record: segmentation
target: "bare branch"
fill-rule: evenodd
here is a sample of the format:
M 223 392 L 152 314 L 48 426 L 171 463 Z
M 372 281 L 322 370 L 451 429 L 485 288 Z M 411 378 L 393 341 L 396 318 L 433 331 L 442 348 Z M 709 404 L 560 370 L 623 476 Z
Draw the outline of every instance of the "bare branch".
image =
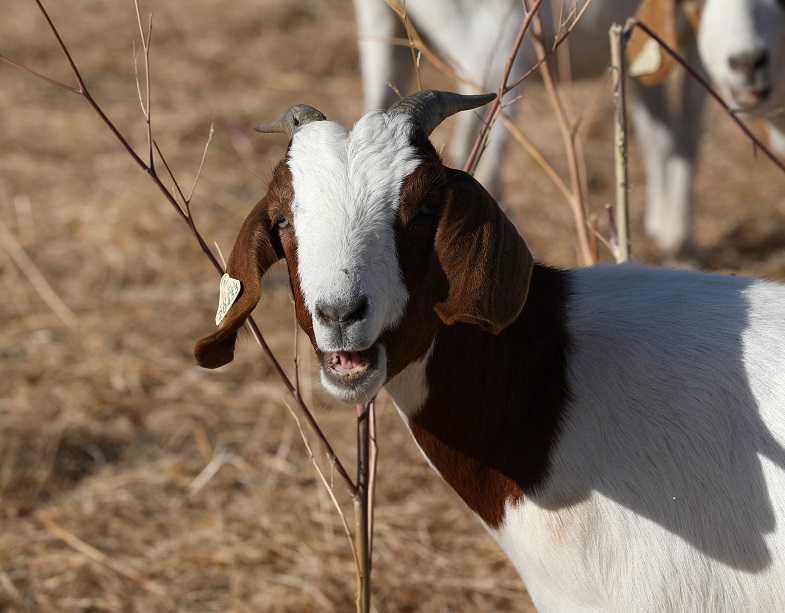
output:
M 587 216 L 586 205 L 581 186 L 576 145 L 576 128 L 569 120 L 560 95 L 558 87 L 552 75 L 548 63 L 543 61 L 540 66 L 540 71 L 558 123 L 567 157 L 570 180 L 570 195 L 568 199 L 572 211 L 582 257 L 584 264 L 591 264 L 595 262 L 588 237 Z M 533 18 L 533 30 L 535 35 L 532 40 L 538 59 L 542 60 L 548 55 L 543 43 L 543 28 L 539 16 L 535 14 Z
M 497 98 L 491 103 L 479 134 L 464 166 L 464 171 L 472 173 L 478 164 L 482 147 L 501 107 L 503 95 L 512 89 L 507 86 L 510 73 L 526 33 L 536 12 L 543 0 L 535 0 L 532 10 L 528 10 L 525 2 L 523 3 L 525 15 L 512 49 L 505 65 L 502 78 L 499 86 Z
M 145 80 L 146 104 L 142 105 L 146 122 L 148 142 L 149 168 L 154 174 L 153 141 L 151 119 L 151 98 L 150 75 L 149 55 L 152 30 L 152 14 L 150 14 L 148 23 L 147 38 L 145 34 L 142 24 L 138 0 L 134 0 L 137 18 L 142 44 L 144 58 L 145 72 Z M 137 77 L 137 90 L 139 87 L 139 82 Z M 135 71 L 136 69 L 136 60 L 135 62 Z
M 358 478 L 354 498 L 356 528 L 355 533 L 356 547 L 359 557 L 357 603 L 357 613 L 370 613 L 371 594 L 372 544 L 373 487 L 375 483 L 375 466 L 376 462 L 375 431 L 375 398 L 368 403 L 357 407 L 357 472 Z
M 611 48 L 612 69 L 615 74 L 614 99 L 615 103 L 614 124 L 615 157 L 616 177 L 616 217 L 618 221 L 617 229 L 618 233 L 617 249 L 614 254 L 617 262 L 623 262 L 629 260 L 631 253 L 628 214 L 628 180 L 627 147 L 626 96 L 626 75 L 624 55 L 624 45 L 630 31 L 618 24 L 614 24 L 610 29 L 609 33 Z
M 194 193 L 203 169 L 209 147 L 215 135 L 214 126 L 214 121 L 211 121 L 208 137 L 204 147 L 202 157 L 188 197 L 185 201 L 187 206 L 189 205 Z M 190 208 L 189 210 L 189 217 L 190 215 Z
M 27 73 L 36 78 L 73 93 L 82 94 L 81 90 L 65 84 L 59 81 L 52 79 L 41 74 L 12 60 L 1 54 L 0 55 L 0 60 L 22 71 Z

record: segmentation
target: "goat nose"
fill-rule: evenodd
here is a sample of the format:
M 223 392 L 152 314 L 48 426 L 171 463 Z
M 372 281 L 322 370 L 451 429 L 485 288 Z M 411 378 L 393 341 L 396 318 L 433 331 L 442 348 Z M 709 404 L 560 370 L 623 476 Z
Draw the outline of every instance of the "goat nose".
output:
M 739 72 L 748 77 L 753 76 L 755 72 L 766 67 L 769 61 L 768 51 L 764 50 L 752 51 L 742 52 L 732 55 L 728 59 L 728 64 L 732 70 Z
M 323 323 L 329 325 L 336 325 L 352 323 L 361 320 L 366 314 L 368 307 L 368 299 L 364 296 L 360 296 L 351 301 L 344 301 L 329 303 L 321 302 L 317 302 L 315 309 L 316 317 Z

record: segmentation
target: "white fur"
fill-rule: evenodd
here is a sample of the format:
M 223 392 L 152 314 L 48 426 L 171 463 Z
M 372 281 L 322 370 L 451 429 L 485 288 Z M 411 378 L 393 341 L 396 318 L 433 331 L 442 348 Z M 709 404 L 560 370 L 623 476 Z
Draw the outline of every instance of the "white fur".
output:
M 427 380 L 427 366 L 435 346 L 435 340 L 423 357 L 407 366 L 387 383 L 385 389 L 393 401 L 396 407 L 404 418 L 410 418 L 421 409 L 428 397 L 429 391 Z
M 645 228 L 668 259 L 682 251 L 692 256 L 691 193 L 705 94 L 701 86 L 688 78 L 677 99 L 667 96 L 664 85 L 648 88 L 632 83 L 635 96 L 632 114 L 647 173 L 647 208 Z M 774 89 L 772 94 L 760 107 L 748 110 L 766 114 L 771 142 L 775 150 L 785 156 L 785 116 L 776 116 L 785 102 L 785 8 L 776 0 L 705 0 L 700 31 L 700 58 L 695 37 L 683 18 L 678 31 L 682 51 L 691 65 L 701 72 L 701 60 L 727 101 L 733 105 L 731 87 L 744 87 L 743 76 L 730 68 L 729 59 L 732 55 L 766 48 L 770 57 L 764 80 Z M 521 21 L 520 0 L 407 0 L 407 13 L 420 33 L 463 74 L 484 91 L 495 91 Z M 401 34 L 399 19 L 383 0 L 355 0 L 366 109 L 386 108 L 396 97 L 387 84 L 389 80 L 405 92 L 412 70 L 410 49 L 390 46 L 386 41 Z M 640 0 L 593 0 L 568 40 L 572 78 L 578 79 L 599 75 L 609 64 L 608 29 L 613 22 L 622 23 L 636 12 Z M 498 194 L 500 170 L 506 135 L 503 129 L 495 129 L 475 177 L 493 193 Z M 461 113 L 450 151 L 451 164 L 463 166 L 473 143 L 479 123 L 475 114 Z M 548 40 L 553 39 L 555 15 L 567 15 L 586 1 L 552 0 L 544 2 L 540 10 Z M 512 74 L 520 75 L 532 65 L 533 51 L 525 45 Z M 476 93 L 470 85 L 461 84 L 461 93 Z
M 324 121 L 307 124 L 296 133 L 291 145 L 288 162 L 293 177 L 294 197 L 292 212 L 298 247 L 298 275 L 306 306 L 312 316 L 317 343 L 323 351 L 363 350 L 371 346 L 385 329 L 399 323 L 408 297 L 396 255 L 394 227 L 402 181 L 420 165 L 415 150 L 410 144 L 412 125 L 406 115 L 389 116 L 378 112 L 366 114 L 350 132 L 335 122 Z M 336 304 L 349 303 L 357 294 L 366 296 L 369 304 L 367 316 L 360 323 L 343 326 L 326 326 L 315 315 L 317 302 Z
M 436 339 L 434 339 L 425 355 L 407 366 L 383 387 L 392 400 L 407 427 L 410 428 L 409 420 L 422 408 L 430 392 L 427 377 L 427 367 L 435 347 Z M 419 446 L 415 438 L 415 443 L 425 459 L 433 470 L 441 477 L 441 473 Z
M 569 379 L 574 399 L 564 420 L 546 488 L 516 506 L 508 506 L 504 525 L 492 534 L 519 570 L 540 612 L 587 611 L 785 611 L 785 377 L 785 288 L 776 284 L 739 278 L 627 266 L 580 269 L 572 273 L 573 293 L 566 312 L 574 350 L 570 355 Z

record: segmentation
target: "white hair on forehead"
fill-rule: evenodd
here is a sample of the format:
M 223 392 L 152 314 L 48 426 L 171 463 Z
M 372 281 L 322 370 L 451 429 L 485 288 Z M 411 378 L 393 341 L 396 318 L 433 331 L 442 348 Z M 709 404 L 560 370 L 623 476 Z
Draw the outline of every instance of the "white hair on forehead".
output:
M 395 325 L 403 314 L 408 296 L 401 274 L 396 253 L 395 226 L 402 183 L 420 164 L 416 148 L 410 143 L 414 125 L 409 117 L 403 114 L 389 116 L 380 110 L 363 116 L 350 131 L 332 121 L 313 122 L 298 130 L 291 144 L 288 161 L 292 174 L 294 197 L 292 205 L 293 223 L 298 245 L 298 274 L 306 306 L 313 315 L 317 302 L 348 301 L 361 294 L 368 298 L 373 325 L 366 328 L 367 335 L 380 334 L 383 329 Z M 317 341 L 323 349 L 336 349 L 326 336 L 330 334 L 315 322 Z M 374 342 L 372 338 L 356 339 L 359 345 Z

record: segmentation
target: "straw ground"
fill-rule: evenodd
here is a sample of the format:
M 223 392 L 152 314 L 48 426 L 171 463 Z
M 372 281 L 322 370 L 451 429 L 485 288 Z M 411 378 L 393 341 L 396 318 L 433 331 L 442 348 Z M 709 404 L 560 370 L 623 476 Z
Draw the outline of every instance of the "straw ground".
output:
M 0 419 L 0 608 L 11 611 L 268 611 L 350 610 L 354 605 L 354 567 L 339 520 L 306 455 L 295 424 L 285 406 L 286 394 L 253 343 L 242 343 L 236 362 L 217 373 L 197 370 L 191 356 L 192 343 L 210 329 L 217 298 L 217 277 L 180 221 L 80 99 L 0 65 Z M 351 2 L 168 0 L 141 9 L 155 12 L 152 55 L 153 119 L 159 144 L 182 184 L 188 185 L 196 171 L 211 122 L 217 131 L 191 207 L 204 235 L 228 249 L 244 216 L 263 191 L 273 163 L 284 154 L 284 137 L 255 135 L 250 126 L 302 101 L 349 125 L 362 111 Z M 374 549 L 374 603 L 379 611 L 530 611 L 521 582 L 477 522 L 420 457 L 387 398 L 378 406 L 380 450 Z M 785 279 L 784 180 L 768 162 L 756 159 L 733 125 L 710 108 L 697 189 L 696 234 L 713 269 Z M 147 138 L 134 80 L 132 41 L 139 41 L 133 4 L 85 0 L 75 5 L 48 7 L 100 104 L 142 152 Z M 571 265 L 578 261 L 571 214 L 554 187 L 524 153 L 513 146 L 504 171 L 506 205 L 539 258 L 552 264 Z M 0 25 L 0 52 L 64 81 L 70 76 L 33 3 L 17 0 Z M 598 212 L 614 195 L 610 85 L 576 85 L 575 100 L 600 99 L 586 145 L 591 204 Z M 285 271 L 278 268 L 268 277 L 257 317 L 268 341 L 292 373 L 292 311 Z M 303 389 L 327 435 L 344 458 L 354 454 L 355 410 L 325 398 L 306 362 Z M 517 122 L 562 171 L 561 140 L 546 94 L 535 84 L 517 110 Z M 654 252 L 639 230 L 644 187 L 635 148 L 631 165 L 633 242 L 637 258 L 652 260 Z M 424 64 L 424 86 L 449 87 L 451 82 Z M 449 136 L 449 123 L 433 136 L 438 143 Z

